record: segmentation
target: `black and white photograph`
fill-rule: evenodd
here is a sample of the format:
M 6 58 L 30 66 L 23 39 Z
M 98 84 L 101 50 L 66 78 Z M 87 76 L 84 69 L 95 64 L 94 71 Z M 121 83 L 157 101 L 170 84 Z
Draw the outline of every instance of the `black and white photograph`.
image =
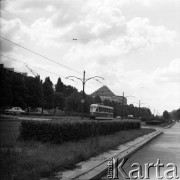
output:
M 124 180 L 128 179 L 173 180 L 180 179 L 180 0 L 175 0 L 0 0 L 0 179 L 5 180 L 106 180 L 115 179 Z

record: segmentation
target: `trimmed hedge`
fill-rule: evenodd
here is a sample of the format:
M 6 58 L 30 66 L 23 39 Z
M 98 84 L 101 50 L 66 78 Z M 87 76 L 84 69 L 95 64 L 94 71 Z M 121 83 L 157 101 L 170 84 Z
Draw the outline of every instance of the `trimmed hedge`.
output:
M 151 121 L 147 121 L 146 124 L 149 125 L 158 125 L 162 123 L 162 121 L 157 120 L 153 120 Z
M 119 121 L 96 121 L 98 122 L 90 121 L 77 122 L 69 123 L 60 123 L 62 124 L 40 121 L 42 122 L 36 121 L 23 121 L 22 123 L 21 121 L 20 132 L 20 137 L 19 135 L 20 140 L 34 140 L 44 142 L 49 142 L 59 144 L 69 141 L 78 141 L 78 140 L 96 136 L 99 135 L 107 135 L 115 133 L 115 132 L 125 130 L 140 129 L 140 122 L 138 121 L 123 121 L 125 122 Z

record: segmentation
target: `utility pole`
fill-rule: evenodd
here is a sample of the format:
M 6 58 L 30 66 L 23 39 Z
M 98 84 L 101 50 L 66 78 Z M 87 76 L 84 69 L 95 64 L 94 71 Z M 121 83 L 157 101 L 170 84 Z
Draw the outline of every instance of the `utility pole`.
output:
M 124 98 L 126 98 L 131 97 L 135 98 L 135 96 L 125 96 L 127 97 L 124 96 L 124 92 L 123 91 L 123 95 L 122 98 L 123 96 L 122 103 L 122 121 L 124 117 Z
M 143 104 L 148 104 L 146 103 L 141 103 L 140 99 L 139 102 L 133 102 L 131 103 L 136 103 L 138 106 L 138 120 L 140 117 L 141 112 L 140 114 L 141 110 L 140 112 L 141 106 Z
M 83 83 L 82 81 L 83 85 L 83 91 L 81 103 L 82 103 L 82 120 L 84 117 L 84 110 L 85 96 L 85 70 L 83 73 Z
M 138 116 L 140 117 L 138 117 L 140 120 L 141 112 L 141 105 L 144 104 L 148 104 L 146 103 L 141 103 L 140 99 L 139 102 L 139 107 Z
M 85 96 L 85 86 L 86 82 L 92 79 L 94 79 L 98 81 L 96 78 L 99 78 L 104 80 L 104 78 L 99 76 L 94 76 L 86 79 L 85 74 L 85 70 L 83 73 L 83 78 L 82 79 L 78 77 L 74 76 L 69 76 L 64 79 L 75 78 L 81 81 L 83 86 L 82 99 L 81 98 L 82 108 L 82 115 L 81 117 L 83 120 L 84 116 L 84 110 Z
M 140 119 L 140 109 L 141 101 L 139 99 L 139 108 L 138 115 L 138 119 Z
M 122 106 L 122 119 L 123 121 L 124 113 L 124 91 L 123 93 Z

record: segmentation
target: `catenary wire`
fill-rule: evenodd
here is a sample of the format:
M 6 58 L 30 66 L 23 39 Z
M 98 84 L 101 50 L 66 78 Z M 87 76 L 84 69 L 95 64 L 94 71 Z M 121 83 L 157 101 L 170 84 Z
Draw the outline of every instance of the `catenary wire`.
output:
M 49 71 L 46 70 L 38 67 L 30 64 L 28 63 L 26 63 L 24 62 L 13 58 L 0 53 L 0 55 L 11 60 L 21 63 L 25 65 L 28 65 L 35 68 L 48 73 L 55 75 L 62 78 L 66 80 L 70 80 L 79 84 L 81 83 L 79 82 L 78 82 L 72 79 L 67 79 L 63 76 L 53 72 Z M 86 85 L 86 87 L 88 87 L 90 89 L 95 90 L 90 87 L 91 86 Z

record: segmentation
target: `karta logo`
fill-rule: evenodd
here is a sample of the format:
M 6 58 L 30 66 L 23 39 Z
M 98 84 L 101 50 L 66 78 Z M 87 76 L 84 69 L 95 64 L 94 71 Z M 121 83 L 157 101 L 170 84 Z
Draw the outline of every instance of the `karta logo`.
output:
M 161 163 L 159 158 L 156 163 L 145 163 L 144 166 L 144 173 L 143 175 L 142 167 L 143 166 L 138 163 L 133 163 L 131 166 L 131 170 L 127 173 L 123 168 L 124 165 L 126 161 L 123 159 L 114 158 L 110 158 L 108 162 L 108 171 L 107 178 L 110 179 L 118 179 L 120 174 L 121 175 L 122 175 L 124 179 L 151 179 L 150 174 L 150 168 L 154 168 L 155 172 L 155 175 L 156 179 L 179 179 L 179 177 L 177 174 L 177 166 L 173 163 L 169 163 L 166 165 Z M 161 167 L 165 167 L 167 169 L 163 172 L 160 171 L 162 171 Z

